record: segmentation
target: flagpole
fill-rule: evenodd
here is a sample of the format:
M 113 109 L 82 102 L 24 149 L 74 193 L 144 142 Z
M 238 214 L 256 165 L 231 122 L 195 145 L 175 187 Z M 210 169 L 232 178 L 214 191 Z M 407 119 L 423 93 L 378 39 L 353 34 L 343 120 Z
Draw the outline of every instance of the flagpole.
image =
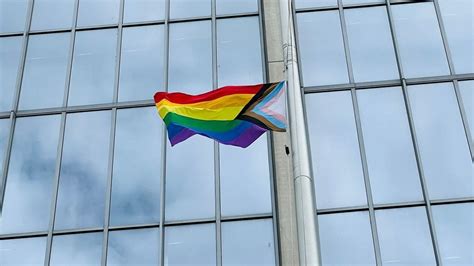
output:
M 306 125 L 304 116 L 303 101 L 299 77 L 299 73 L 295 44 L 294 21 L 291 0 L 280 0 L 281 25 L 282 29 L 283 50 L 285 62 L 285 73 L 287 80 L 289 124 L 290 128 L 291 143 L 293 166 L 293 174 L 295 189 L 296 215 L 297 225 L 298 247 L 300 265 L 320 265 L 320 258 L 316 225 L 316 217 L 313 190 L 313 181 L 311 173 L 309 150 L 308 151 L 309 144 L 306 133 Z

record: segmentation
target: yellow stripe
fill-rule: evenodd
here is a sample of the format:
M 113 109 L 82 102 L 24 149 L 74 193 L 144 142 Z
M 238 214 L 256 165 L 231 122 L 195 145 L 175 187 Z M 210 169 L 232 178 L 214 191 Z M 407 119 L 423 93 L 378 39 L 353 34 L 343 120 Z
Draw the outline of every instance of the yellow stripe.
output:
M 164 99 L 156 104 L 160 115 L 163 119 L 169 112 L 172 112 L 183 116 L 203 120 L 233 120 L 254 95 L 250 94 L 235 94 L 233 95 L 225 96 L 214 100 L 189 104 L 177 104 Z

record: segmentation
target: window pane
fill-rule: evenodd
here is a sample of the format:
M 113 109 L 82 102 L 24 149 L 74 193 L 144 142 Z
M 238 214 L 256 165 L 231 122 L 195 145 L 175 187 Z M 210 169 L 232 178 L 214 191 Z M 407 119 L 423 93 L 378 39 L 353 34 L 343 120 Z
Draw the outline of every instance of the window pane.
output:
M 198 21 L 200 22 L 170 24 L 169 71 L 169 91 L 179 91 L 193 94 L 202 93 L 212 88 L 212 63 L 211 40 L 211 25 L 209 21 Z
M 77 265 L 84 265 L 91 266 L 95 265 L 99 266 L 101 264 L 102 242 L 103 237 L 102 233 L 89 233 L 85 234 L 62 235 L 53 237 L 50 266 Z
M 80 0 L 79 5 L 77 26 L 87 26 L 109 24 L 117 24 L 119 16 L 120 0 Z
M 305 86 L 335 84 L 348 82 L 348 78 L 346 60 L 338 11 L 323 11 L 325 12 L 303 13 L 298 14 L 297 18 L 298 20 L 299 44 L 301 59 L 301 67 L 303 71 L 303 80 Z
M 237 0 L 239 1 L 233 0 L 217 0 L 216 3 L 216 9 L 217 15 L 227 14 L 244 13 L 253 12 L 257 12 L 258 10 L 258 6 L 257 1 L 259 0 Z
M 222 259 L 223 265 L 276 265 L 275 258 L 275 251 L 273 229 L 273 224 L 271 219 L 266 219 L 264 220 L 253 220 L 233 222 L 226 222 L 222 223 Z
M 382 264 L 415 265 L 436 265 L 426 213 L 423 206 L 414 208 L 392 209 L 387 210 L 376 211 L 377 226 L 382 260 Z
M 258 17 L 244 17 L 246 18 L 228 19 L 217 20 L 218 64 L 219 87 L 228 85 L 258 84 L 263 82 L 263 77 L 259 25 Z
M 215 224 L 200 224 L 198 225 L 174 226 L 165 228 L 165 252 L 164 265 L 168 266 L 175 265 L 199 265 L 203 266 L 208 265 L 216 265 L 216 261 Z
M 214 217 L 215 210 L 214 171 L 214 164 L 213 141 L 200 136 L 195 136 L 171 148 L 168 141 L 167 154 L 166 185 L 166 220 L 175 220 L 205 218 Z
M 163 51 L 164 47 L 163 32 L 163 25 L 155 26 L 124 28 L 122 42 L 119 96 L 119 101 L 126 101 L 152 99 L 155 92 L 159 90 L 163 90 L 163 73 L 164 69 L 163 64 Z
M 407 4 L 395 5 L 392 6 L 397 37 L 400 50 L 401 61 L 406 77 L 410 78 L 415 77 L 432 76 L 449 74 L 445 50 L 442 41 L 434 7 L 431 1 L 426 3 Z
M 474 203 L 467 203 L 465 204 L 445 205 L 433 206 L 433 215 L 436 228 L 438 242 L 440 247 L 441 259 L 444 265 L 474 265 L 474 259 Z
M 473 36 L 474 28 L 473 24 L 474 10 L 474 6 L 472 0 L 439 0 L 440 7 L 445 29 L 447 34 L 448 41 L 455 67 L 456 73 L 474 73 L 474 64 L 472 59 L 474 58 L 474 34 Z
M 462 100 L 464 108 L 467 118 L 470 129 L 471 136 L 474 140 L 474 81 L 463 81 L 458 83 L 462 98 Z
M 165 4 L 165 0 L 125 0 L 124 9 L 124 23 L 145 21 L 162 20 L 164 19 Z
M 6 38 L 0 38 L 0 111 L 10 111 L 12 103 L 16 84 L 18 68 L 19 68 L 21 52 L 22 48 L 22 37 L 10 37 Z
M 361 121 L 371 186 L 374 203 L 379 204 L 423 200 L 419 179 L 418 170 L 405 107 L 404 100 L 401 88 L 390 88 L 363 90 L 358 90 L 357 92 Z
M 37 117 L 18 118 L 16 123 L 5 193 L 4 203 L 0 220 L 0 232 L 5 233 L 14 233 L 47 230 L 50 218 L 50 209 L 52 197 L 53 182 L 55 173 L 56 162 L 59 134 L 60 116 L 35 116 Z
M 0 33 L 5 32 L 22 32 L 25 30 L 25 26 L 27 13 L 28 1 L 26 0 L 2 0 L 0 3 Z
M 0 265 L 5 266 L 16 266 L 21 265 L 36 266 L 40 266 L 44 265 L 44 259 L 46 247 L 46 237 L 40 237 L 36 238 L 28 238 L 9 240 L 0 240 Z
M 51 107 L 57 107 L 62 106 L 63 102 L 68 62 L 69 57 L 70 33 L 61 33 L 57 34 L 33 35 L 29 37 L 28 50 L 23 77 L 20 102 L 20 109 L 35 109 Z
M 170 18 L 174 19 L 175 18 L 186 18 L 190 17 L 211 16 L 211 0 L 171 0 L 170 3 Z
M 351 9 L 345 10 L 345 14 L 351 59 L 353 67 L 354 78 L 356 82 L 360 82 L 395 79 L 399 77 L 390 29 L 386 9 L 385 7 L 373 7 L 367 8 Z M 376 55 L 373 54 L 376 50 Z
M 3 163 L 6 151 L 9 134 L 10 129 L 10 125 L 11 123 L 9 119 L 0 119 L 0 174 L 3 173 Z
M 55 229 L 75 228 L 86 227 L 99 227 L 103 225 L 104 215 L 105 187 L 107 176 L 109 148 L 110 125 L 111 115 L 109 111 L 68 114 L 66 122 L 65 134 L 58 195 L 55 225 Z
M 113 266 L 116 265 L 148 265 L 150 266 L 159 264 L 159 231 L 156 227 L 152 229 L 144 229 L 120 231 L 112 231 L 109 233 L 107 265 Z
M 115 149 L 112 194 L 111 211 L 111 225 L 117 225 L 159 222 L 160 214 L 160 185 L 162 161 L 161 157 L 163 137 L 161 124 L 156 113 L 156 108 L 150 107 L 151 108 L 129 109 L 119 110 L 117 116 L 117 126 L 115 140 Z
M 272 213 L 271 203 L 270 176 L 268 160 L 267 135 L 263 135 L 256 142 L 246 149 L 230 146 L 220 145 L 220 157 L 221 203 L 222 215 L 225 216 L 266 213 Z
M 343 5 L 359 4 L 372 3 L 385 3 L 385 0 L 342 0 Z
M 474 195 L 472 174 L 473 169 L 469 150 L 453 86 L 451 83 L 441 83 L 439 84 L 432 84 L 412 86 L 408 88 L 413 114 L 414 124 L 416 130 L 423 168 L 427 183 L 430 199 L 436 199 L 459 197 L 471 197 Z
M 366 204 L 366 199 L 364 181 L 362 169 L 355 121 L 353 111 L 351 92 L 345 91 L 344 92 L 324 93 L 319 93 L 306 96 L 306 106 L 308 126 L 311 146 L 313 167 L 315 174 L 315 186 L 316 200 L 318 208 L 329 208 L 364 205 Z
M 73 20 L 73 15 L 75 4 L 75 0 L 35 0 L 34 3 L 33 15 L 32 19 L 31 30 L 41 30 L 63 28 L 71 28 Z
M 322 265 L 376 265 L 369 217 L 367 212 L 350 212 L 346 213 L 327 215 L 319 215 L 318 219 L 321 248 Z
M 295 0 L 296 7 L 297 9 L 302 8 L 320 7 L 331 6 L 337 6 L 337 0 Z
M 113 96 L 115 73 L 116 47 L 117 29 L 106 29 L 108 30 L 82 31 L 76 33 L 74 55 L 68 105 L 78 105 L 104 103 L 111 102 Z

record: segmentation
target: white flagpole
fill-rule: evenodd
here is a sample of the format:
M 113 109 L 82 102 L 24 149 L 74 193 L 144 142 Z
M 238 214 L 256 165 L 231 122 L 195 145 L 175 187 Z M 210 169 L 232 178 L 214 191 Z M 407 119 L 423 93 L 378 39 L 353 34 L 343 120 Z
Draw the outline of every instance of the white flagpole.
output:
M 295 44 L 295 38 L 291 0 L 280 0 L 281 25 L 282 29 L 283 48 L 285 63 L 285 73 L 287 80 L 288 109 L 290 129 L 292 155 L 293 163 L 293 174 L 295 189 L 296 212 L 298 243 L 299 257 L 300 265 L 320 265 L 320 258 L 316 222 L 316 216 L 313 191 L 313 182 L 311 172 L 309 152 L 309 143 L 307 139 L 303 105 L 303 95 L 301 91 Z

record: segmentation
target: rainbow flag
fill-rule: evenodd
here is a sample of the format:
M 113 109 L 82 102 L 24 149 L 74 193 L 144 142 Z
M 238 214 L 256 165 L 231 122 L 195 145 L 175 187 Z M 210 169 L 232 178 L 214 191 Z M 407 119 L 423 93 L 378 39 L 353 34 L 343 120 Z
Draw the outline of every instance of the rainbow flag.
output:
M 246 148 L 264 133 L 269 130 L 276 131 L 285 131 L 286 127 L 285 104 L 285 82 L 263 84 L 248 86 L 228 86 L 198 95 L 190 95 L 182 93 L 174 93 L 158 92 L 153 96 L 160 116 L 166 124 L 169 139 L 172 146 L 183 141 L 196 134 L 212 138 L 220 143 Z

